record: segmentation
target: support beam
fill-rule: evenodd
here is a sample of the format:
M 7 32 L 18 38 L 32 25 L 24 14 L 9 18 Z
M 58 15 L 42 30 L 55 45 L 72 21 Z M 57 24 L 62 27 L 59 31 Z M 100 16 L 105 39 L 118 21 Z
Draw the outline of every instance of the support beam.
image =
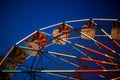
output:
M 81 33 L 81 34 L 87 37 L 98 44 L 102 46 L 113 53 L 119 55 L 120 56 L 116 51 L 112 49 L 98 41 L 94 39 L 86 34 L 82 32 Z
M 94 72 L 95 73 L 108 72 L 119 72 L 120 70 L 115 69 L 117 70 L 112 69 L 114 70 L 110 70 L 104 69 L 106 70 L 41 70 L 41 72 L 58 72 L 56 73 L 61 72 L 70 72 L 71 74 L 71 72 L 84 73 L 89 73 Z
M 101 29 L 101 31 L 109 37 L 118 47 L 120 47 L 120 43 L 119 43 L 115 40 L 112 39 L 112 38 L 105 30 Z
M 72 79 L 76 79 L 75 78 L 68 76 L 60 74 L 54 73 L 46 73 L 48 74 L 61 77 L 63 78 L 67 78 L 68 80 L 68 78 L 74 80 Z
M 108 58 L 115 59 L 113 57 L 101 52 L 91 49 L 81 45 L 75 43 L 69 42 L 71 41 L 60 39 L 63 41 L 67 42 L 67 43 L 72 45 L 75 46 L 85 49 L 89 51 L 94 52 L 100 55 L 104 56 Z M 48 36 L 54 37 L 53 36 L 49 34 Z M 93 40 L 94 40 L 94 39 L 93 38 Z
M 97 63 L 100 63 L 110 65 L 118 66 L 118 64 L 108 62 L 99 60 L 92 59 L 84 58 L 80 58 L 80 60 L 85 60 Z
M 91 20 L 102 21 L 118 21 L 118 19 L 114 19 L 106 18 L 94 18 Z
M 78 22 L 89 21 L 91 19 L 82 19 L 78 20 L 75 20 L 65 21 L 65 23 L 69 23 Z
M 60 22 L 60 23 L 55 24 L 45 27 L 44 27 L 38 30 L 41 30 L 39 31 L 44 30 L 57 26 L 63 23 L 64 22 Z
M 10 53 L 14 48 L 14 46 L 12 46 L 12 47 L 6 55 L 2 60 L 0 63 L 0 67 L 2 64 L 6 59 L 9 55 Z
M 17 45 L 25 40 L 34 34 L 38 32 L 36 31 L 34 31 L 34 32 L 30 34 L 16 43 L 16 45 Z
M 72 62 L 62 58 L 56 56 L 51 54 L 53 56 L 65 62 L 75 66 L 78 67 L 80 66 Z
M 63 56 L 73 58 L 77 58 L 77 56 L 70 55 L 59 53 L 48 51 L 47 53 L 55 55 Z

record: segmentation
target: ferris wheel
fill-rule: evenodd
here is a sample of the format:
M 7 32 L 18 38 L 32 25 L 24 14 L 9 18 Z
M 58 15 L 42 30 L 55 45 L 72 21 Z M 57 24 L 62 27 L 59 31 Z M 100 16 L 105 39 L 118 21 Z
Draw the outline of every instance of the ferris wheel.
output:
M 20 80 L 28 80 L 26 79 L 35 80 L 94 80 L 98 79 L 105 80 L 119 80 L 120 78 L 120 21 L 117 19 L 95 18 L 91 18 L 93 19 L 88 19 L 72 20 L 58 23 L 50 26 L 44 27 L 34 32 L 17 42 L 8 52 L 4 57 L 1 57 L 0 67 L 2 74 L 2 76 L 0 74 L 0 79 L 4 79 L 19 80 L 18 78 L 20 77 Z M 7 76 L 5 77 L 1 77 L 3 76 Z

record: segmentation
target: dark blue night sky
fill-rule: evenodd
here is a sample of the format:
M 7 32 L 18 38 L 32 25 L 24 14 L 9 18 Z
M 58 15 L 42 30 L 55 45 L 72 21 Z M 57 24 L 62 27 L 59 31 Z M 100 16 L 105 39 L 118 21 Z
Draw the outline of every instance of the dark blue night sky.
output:
M 90 0 L 92 1 L 86 0 L 0 0 L 0 38 L 1 36 L 0 42 L 1 46 L 0 47 L 0 52 L 1 54 L 5 54 L 11 46 L 21 39 L 34 31 L 39 29 L 40 28 L 54 24 L 60 22 L 68 20 L 78 19 L 87 18 L 101 17 L 102 18 L 120 18 L 120 12 L 119 10 L 120 4 L 119 0 Z
M 90 18 L 119 18 L 120 20 L 120 1 L 118 0 L 0 0 L 0 54 L 4 55 L 5 54 L 6 54 L 11 47 L 11 46 L 15 45 L 16 42 L 28 35 L 34 31 L 47 26 L 61 22 L 63 22 L 69 20 L 79 19 Z

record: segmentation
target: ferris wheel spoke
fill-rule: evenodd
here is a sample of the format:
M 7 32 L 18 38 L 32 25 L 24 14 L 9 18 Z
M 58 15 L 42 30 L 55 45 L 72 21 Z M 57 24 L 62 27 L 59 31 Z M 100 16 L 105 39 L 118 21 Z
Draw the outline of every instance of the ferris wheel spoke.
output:
M 41 72 L 46 73 L 47 72 L 52 73 L 56 72 L 55 73 L 63 72 L 68 73 L 68 72 L 73 73 L 73 72 L 82 73 L 89 73 L 93 72 L 97 73 L 106 72 L 120 72 L 120 70 L 118 69 L 107 69 L 99 70 L 95 69 L 94 71 L 94 69 L 90 69 L 89 71 L 89 69 L 81 70 L 41 70 L 34 68 L 30 69 L 33 71 L 30 71 L 30 72 L 34 71 L 32 72 L 39 72 L 37 73 Z M 30 67 L 22 66 L 21 64 L 21 68 L 28 69 L 32 68 Z M 19 71 L 16 73 L 22 73 L 20 72 L 26 73 L 26 71 Z
M 103 61 L 95 60 L 90 57 L 83 52 L 78 49 L 77 49 L 79 52 L 84 54 L 87 58 L 80 58 L 80 60 L 87 60 L 92 62 L 96 62 L 96 64 L 100 66 L 104 69 L 106 68 L 102 65 L 100 64 L 98 63 L 108 64 L 106 65 L 111 65 L 118 66 L 118 64 L 116 64 L 112 62 L 113 63 Z M 118 67 L 117 68 L 118 70 Z
M 84 73 L 95 72 L 95 73 L 108 72 L 119 72 L 120 70 L 118 69 L 113 69 L 109 70 L 105 69 L 106 70 L 41 70 L 41 72 L 70 72 L 71 74 L 71 72 Z
M 30 58 L 32 56 L 30 55 L 26 57 L 26 60 Z
M 99 60 L 92 59 L 86 58 L 80 58 L 80 60 L 85 60 L 97 63 L 100 63 L 110 65 L 118 66 L 118 64 L 108 62 Z
M 32 71 L 29 72 L 33 72 L 42 73 L 40 72 L 45 73 L 58 73 L 62 72 L 67 73 L 77 73 L 75 72 L 80 73 L 89 73 L 94 72 L 95 73 L 108 72 L 119 72 L 120 70 L 118 69 L 110 69 L 96 70 L 91 69 L 89 70 L 90 69 L 84 70 L 41 70 L 32 68 Z M 26 69 L 30 69 L 30 67 L 21 66 L 21 67 Z M 23 72 L 24 73 L 28 73 L 25 71 L 20 71 L 16 73 L 20 73 Z
M 67 40 L 59 39 L 70 44 L 83 48 L 96 53 L 106 57 L 114 59 L 113 58 L 113 57 L 108 55 L 94 50 L 83 46 L 75 43 L 73 43 Z M 50 35 L 48 36 L 52 36 L 52 37 L 54 36 Z M 95 39 L 94 41 L 96 41 Z M 84 34 L 84 33 L 83 32 L 83 34 Z M 55 38 L 56 38 L 56 37 L 55 36 Z M 100 44 L 100 43 L 99 42 L 99 44 Z M 110 50 L 111 50 L 111 49 L 110 48 Z
M 56 55 L 69 57 L 74 58 L 78 58 L 76 56 L 65 54 L 54 52 L 43 50 L 40 51 L 43 53 L 47 53 Z M 25 47 L 21 46 L 17 46 L 24 49 L 26 49 L 36 51 L 38 52 L 39 51 L 32 48 Z
M 65 62 L 75 66 L 78 67 L 80 66 L 70 61 L 59 57 L 51 54 L 53 56 Z
M 49 44 L 43 47 L 46 47 L 44 48 L 52 46 L 54 43 L 50 43 L 52 44 Z
M 101 29 L 102 32 L 110 38 L 108 39 L 111 39 L 119 48 L 120 46 L 120 44 L 115 40 L 113 40 L 111 36 L 103 29 Z M 111 59 L 109 60 L 113 63 L 114 63 Z M 117 65 L 116 67 L 118 69 L 119 69 Z M 119 53 L 119 55 L 120 55 L 120 54 Z
M 81 34 L 89 38 L 93 41 L 97 43 L 105 48 L 113 53 L 118 55 L 119 57 L 120 55 L 120 54 L 116 52 L 116 51 L 112 49 L 107 46 L 96 40 L 86 34 L 82 32 L 81 33 Z
M 81 36 L 75 36 L 77 37 L 71 37 L 67 39 L 69 40 L 74 39 L 81 38 Z
M 102 53 L 98 51 L 83 46 L 84 46 L 80 45 L 79 44 L 73 43 L 69 41 L 66 41 L 66 42 L 68 42 L 69 44 L 71 44 L 76 47 L 76 46 L 81 48 L 83 48 L 89 51 L 93 52 L 108 58 L 108 59 L 112 59 L 116 61 L 120 61 L 111 56 L 110 56 L 104 53 Z M 86 55 L 83 53 L 84 55 Z M 118 69 L 117 67 L 116 67 Z M 64 40 L 65 41 L 65 40 Z M 112 63 L 113 63 L 113 62 Z M 98 64 L 99 65 L 99 64 Z M 104 68 L 104 67 L 103 68 Z
M 79 51 L 81 53 L 85 55 L 88 59 L 92 60 L 94 60 L 82 51 L 73 46 L 73 47 Z M 104 69 L 105 69 L 104 66 L 98 63 L 96 63 L 97 65 Z
M 48 64 L 47 62 L 47 64 L 44 68 L 44 69 L 48 69 L 58 66 L 62 68 L 65 68 L 59 63 L 58 63 L 54 60 L 48 57 L 46 57 L 50 60 Z M 53 64 L 54 64 L 55 62 L 55 65 L 50 65 Z
M 90 57 L 79 49 L 75 46 L 72 45 L 72 47 L 78 51 L 79 52 L 83 54 L 84 56 L 89 58 L 90 59 L 92 58 Z
M 59 39 L 66 42 L 74 46 L 76 46 L 87 50 L 98 54 L 108 58 L 108 59 L 112 59 L 116 61 L 120 61 L 114 58 L 115 57 L 110 56 L 107 54 L 94 50 L 81 45 L 74 43 L 71 42 L 67 40 Z M 103 66 L 103 68 L 104 68 L 104 67 Z
M 112 40 L 112 38 L 104 29 L 100 29 L 100 30 Z
M 119 47 L 120 47 L 120 43 L 115 40 L 113 40 L 114 43 Z M 119 53 L 119 55 L 120 55 L 120 54 Z
M 43 65 L 43 54 L 41 54 L 37 57 L 39 57 L 38 62 L 36 66 L 37 69 L 39 66 L 39 69 L 43 69 L 44 68 Z
M 77 59 L 77 57 L 75 56 L 65 54 L 54 52 L 48 51 L 48 53 L 57 58 L 69 64 L 73 65 L 77 67 L 78 67 L 80 66 L 68 60 L 61 58 L 59 57 L 61 56 L 73 58 Z M 56 55 L 57 55 L 57 56 L 56 57 Z
M 54 73 L 47 72 L 47 74 L 58 76 L 64 78 L 70 79 L 74 80 L 72 79 L 78 79 L 70 76 L 67 76 L 62 74 Z
M 55 55 L 68 57 L 73 58 L 77 58 L 77 56 L 70 55 L 61 53 L 59 53 L 48 51 L 47 53 Z
M 38 50 L 31 48 L 23 46 L 16 46 L 22 49 L 24 49 L 34 51 L 38 52 Z
M 98 54 L 104 56 L 108 58 L 115 59 L 113 57 L 101 52 L 94 50 L 90 48 L 88 48 L 84 46 L 74 43 L 71 42 L 67 40 L 62 40 L 65 41 L 70 44 L 74 46 L 76 46 L 87 50 Z
M 120 47 L 120 43 L 119 43 L 115 40 L 113 40 L 111 36 L 103 29 L 100 30 L 109 37 L 118 47 Z M 120 55 L 120 54 L 119 53 L 119 55 Z
M 63 65 L 57 62 L 53 59 L 45 55 L 44 56 L 46 57 L 54 63 L 61 68 L 66 69 Z

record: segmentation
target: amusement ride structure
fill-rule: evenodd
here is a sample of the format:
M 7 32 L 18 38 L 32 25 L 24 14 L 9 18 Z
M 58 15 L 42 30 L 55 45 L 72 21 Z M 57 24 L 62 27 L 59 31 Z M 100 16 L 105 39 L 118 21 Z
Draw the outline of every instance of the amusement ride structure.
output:
M 11 48 L 5 56 L 1 56 L 0 59 L 0 67 L 1 71 L 0 80 L 4 79 L 9 79 L 13 80 L 19 77 L 23 80 L 76 80 L 94 80 L 98 79 L 105 80 L 119 80 L 120 78 L 120 23 L 119 19 L 94 18 L 90 19 L 87 19 L 73 20 L 61 22 L 50 26 L 44 27 L 32 33 L 19 41 L 13 46 Z

